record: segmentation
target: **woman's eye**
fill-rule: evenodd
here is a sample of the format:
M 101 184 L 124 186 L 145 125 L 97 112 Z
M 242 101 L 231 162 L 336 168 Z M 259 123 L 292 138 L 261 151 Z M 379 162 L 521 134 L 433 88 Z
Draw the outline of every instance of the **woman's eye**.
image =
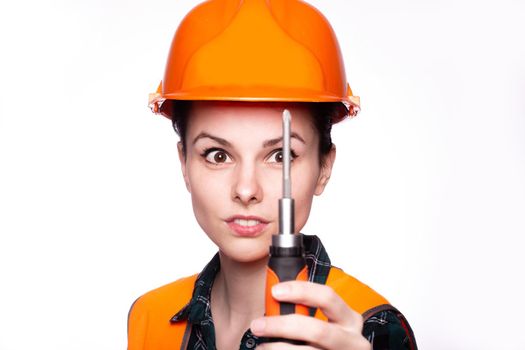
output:
M 214 164 L 229 163 L 231 162 L 231 159 L 225 151 L 218 149 L 213 150 L 213 149 L 205 152 L 204 156 L 207 162 Z
M 280 150 L 272 153 L 269 158 L 269 162 L 275 163 L 273 162 L 281 163 L 283 160 L 283 152 Z
M 283 161 L 283 153 L 282 149 L 277 149 L 279 150 L 275 150 L 273 153 L 272 152 L 268 158 L 268 162 L 273 163 L 282 163 Z M 296 154 L 292 151 L 291 152 L 291 161 L 292 161 L 296 158 Z

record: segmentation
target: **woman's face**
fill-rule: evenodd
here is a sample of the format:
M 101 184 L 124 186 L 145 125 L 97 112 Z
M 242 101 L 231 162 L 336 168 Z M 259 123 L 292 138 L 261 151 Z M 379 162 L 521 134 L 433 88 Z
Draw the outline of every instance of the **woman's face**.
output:
M 309 110 L 298 104 L 276 104 L 233 102 L 195 102 L 192 107 L 186 132 L 186 153 L 184 157 L 179 143 L 179 154 L 186 186 L 191 195 L 193 208 L 198 223 L 223 254 L 236 261 L 249 262 L 267 258 L 271 235 L 278 233 L 278 201 L 282 194 L 282 165 L 280 161 L 282 142 L 282 113 L 284 108 L 290 109 L 292 117 L 292 136 L 291 140 L 292 156 L 291 176 L 292 180 L 292 196 L 295 200 L 295 218 L 296 230 L 300 231 L 307 221 L 314 195 L 321 195 L 329 178 L 335 154 L 334 148 L 327 157 L 323 168 L 319 164 L 318 144 L 319 138 L 312 123 Z

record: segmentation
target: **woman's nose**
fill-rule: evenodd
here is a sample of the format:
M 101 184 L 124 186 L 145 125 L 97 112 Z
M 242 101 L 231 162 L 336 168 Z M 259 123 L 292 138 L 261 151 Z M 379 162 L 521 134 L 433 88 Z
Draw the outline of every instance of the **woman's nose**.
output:
M 235 180 L 232 189 L 232 196 L 233 200 L 245 205 L 257 203 L 261 201 L 263 197 L 263 191 L 258 176 L 256 166 L 253 164 L 239 164 L 235 170 Z

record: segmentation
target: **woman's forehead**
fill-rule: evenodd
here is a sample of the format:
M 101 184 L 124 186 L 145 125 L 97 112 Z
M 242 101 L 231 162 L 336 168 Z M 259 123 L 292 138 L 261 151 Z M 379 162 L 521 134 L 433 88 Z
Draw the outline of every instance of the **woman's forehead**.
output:
M 188 135 L 199 133 L 204 129 L 216 132 L 223 132 L 229 134 L 237 132 L 254 132 L 266 134 L 280 134 L 282 130 L 282 114 L 285 109 L 290 110 L 292 117 L 292 129 L 299 133 L 308 134 L 314 132 L 311 112 L 307 106 L 295 103 L 253 102 L 209 101 L 199 101 L 193 103 L 189 116 Z

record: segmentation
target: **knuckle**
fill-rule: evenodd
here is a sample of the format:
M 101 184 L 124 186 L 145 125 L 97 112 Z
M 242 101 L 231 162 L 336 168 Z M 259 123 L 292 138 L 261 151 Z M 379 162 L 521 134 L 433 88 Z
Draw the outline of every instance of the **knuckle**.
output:
M 359 313 L 353 310 L 352 311 L 354 312 L 356 323 L 360 325 L 363 325 L 364 321 L 364 319 L 362 315 L 362 314 Z
M 321 306 L 337 305 L 337 302 L 338 304 L 340 298 L 337 294 L 332 288 L 328 287 L 324 288 L 322 294 L 323 292 L 323 305 Z
M 354 322 L 353 324 L 355 329 L 356 329 L 360 334 L 362 330 L 364 325 L 364 320 L 362 315 L 354 311 L 355 319 L 354 317 Z
M 279 324 L 276 324 L 272 331 L 274 331 L 282 336 L 284 336 L 288 334 L 292 334 L 298 332 L 298 328 L 301 323 L 300 315 L 295 314 L 289 314 L 291 315 L 286 315 L 279 317 Z
M 291 300 L 292 300 L 296 303 L 301 302 L 308 299 L 308 293 L 309 289 L 308 282 L 296 281 L 292 281 L 294 282 L 284 282 L 287 283 L 288 292 Z
M 267 316 L 265 319 L 265 324 L 264 331 L 265 333 L 269 333 L 273 332 L 277 329 L 283 328 L 281 326 L 281 316 Z
M 328 288 L 328 298 L 331 303 L 335 303 L 339 301 L 341 299 L 339 295 L 331 288 Z
M 297 295 L 302 296 L 304 293 L 303 283 L 297 283 L 294 281 L 289 283 L 288 284 L 289 291 L 291 295 Z
M 356 344 L 357 349 L 366 350 L 372 350 L 372 346 L 370 342 L 364 338 L 362 336 L 359 341 L 358 340 L 359 344 Z
M 370 350 L 372 349 L 372 345 L 361 333 L 357 333 L 351 332 L 346 334 L 349 335 L 349 338 L 352 339 L 352 349 L 361 350 Z
M 328 328 L 328 323 L 322 322 L 324 323 L 318 323 L 319 326 L 312 329 L 308 333 L 309 340 L 313 342 L 317 342 L 321 339 L 326 338 L 330 338 L 332 335 L 332 331 L 329 326 Z
M 294 283 L 292 286 L 292 290 L 298 297 L 302 298 L 306 297 L 308 293 L 308 289 L 310 285 L 310 282 L 301 282 L 299 283 Z

